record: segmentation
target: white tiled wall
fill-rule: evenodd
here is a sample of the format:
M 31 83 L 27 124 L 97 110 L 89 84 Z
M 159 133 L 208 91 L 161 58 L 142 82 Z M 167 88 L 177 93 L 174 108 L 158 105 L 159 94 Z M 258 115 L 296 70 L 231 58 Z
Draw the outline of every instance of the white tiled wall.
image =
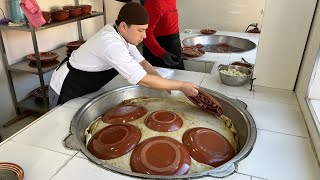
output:
M 264 8 L 266 0 L 227 0 L 229 1 L 221 0 L 177 0 L 177 4 L 179 12 L 179 17 L 180 29 L 192 28 L 197 29 L 206 28 L 210 28 L 215 29 L 221 31 L 229 31 L 244 32 L 247 27 L 250 23 L 258 23 L 260 28 L 261 27 L 263 15 L 261 12 Z
M 254 70 L 254 74 L 256 78 L 255 84 L 257 85 L 288 90 L 293 90 L 295 85 L 296 80 L 308 35 L 317 0 L 302 1 L 300 0 L 279 0 L 275 1 L 269 0 L 266 4 L 265 12 L 263 22 L 263 26 L 260 37 L 256 60 L 256 65 Z

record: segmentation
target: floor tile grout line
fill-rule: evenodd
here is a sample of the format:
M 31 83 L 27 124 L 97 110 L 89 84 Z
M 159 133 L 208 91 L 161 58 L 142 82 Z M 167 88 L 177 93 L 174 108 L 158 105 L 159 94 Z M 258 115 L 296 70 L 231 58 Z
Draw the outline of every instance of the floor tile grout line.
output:
M 15 137 L 30 127 L 35 124 L 39 122 L 45 117 L 49 114 L 50 114 L 50 110 L 49 112 L 44 114 L 41 116 L 37 118 L 27 125 L 16 132 L 7 138 L 3 140 L 0 144 L 0 146 L 8 141 L 12 140 Z
M 59 168 L 58 169 L 53 175 L 50 179 L 50 180 L 56 176 L 70 161 L 75 157 L 76 157 L 76 154 L 78 153 L 76 153 L 72 156 Z
M 290 134 L 281 132 L 269 130 L 258 128 L 256 129 L 259 130 L 269 132 L 280 134 L 290 136 L 302 138 L 306 139 L 310 139 L 310 137 L 306 137 L 297 135 Z
M 246 176 L 250 176 L 250 178 L 251 180 L 254 176 L 254 178 L 258 178 L 264 180 L 268 180 L 268 179 L 256 176 L 248 174 L 237 172 L 239 171 L 234 171 L 238 174 L 245 175 Z
M 46 150 L 57 153 L 66 155 L 70 156 L 73 156 L 73 154 L 69 154 L 62 152 L 50 149 L 49 149 L 42 147 L 29 144 L 20 142 L 18 141 L 11 140 L 9 141 L 24 145 L 29 146 L 36 148 L 43 149 L 41 150 Z M 72 151 L 77 151 L 75 154 L 79 151 L 77 150 L 69 150 Z

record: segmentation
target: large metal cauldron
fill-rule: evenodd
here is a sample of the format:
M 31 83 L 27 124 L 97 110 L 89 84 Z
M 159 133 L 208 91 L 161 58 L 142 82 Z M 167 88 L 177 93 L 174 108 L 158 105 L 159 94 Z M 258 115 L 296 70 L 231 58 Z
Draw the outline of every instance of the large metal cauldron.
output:
M 220 44 L 227 44 L 231 47 L 230 51 L 233 52 L 243 52 L 251 50 L 255 48 L 256 48 L 256 44 L 250 40 L 237 37 L 221 35 L 200 35 L 198 36 L 190 37 L 183 40 L 182 43 L 185 46 L 194 46 L 198 44 L 202 44 L 206 47 L 202 48 L 204 50 L 210 52 L 214 52 L 210 50 L 210 46 Z M 229 51 L 226 52 L 230 53 Z
M 132 177 L 136 177 L 148 179 L 159 179 L 192 178 L 199 178 L 208 176 L 211 177 L 224 177 L 230 175 L 235 172 L 236 168 L 238 162 L 246 157 L 251 151 L 255 142 L 257 132 L 254 120 L 253 119 L 246 109 L 246 104 L 241 101 L 229 98 L 216 92 L 204 89 L 207 93 L 214 95 L 220 103 L 224 109 L 224 115 L 228 116 L 232 120 L 235 127 L 238 132 L 239 142 L 238 146 L 239 152 L 236 156 L 226 163 L 209 171 L 202 172 L 194 174 L 179 176 L 164 176 L 148 175 L 126 171 L 106 164 L 101 160 L 93 156 L 86 148 L 85 143 L 86 139 L 85 134 L 85 130 L 93 120 L 124 100 L 127 99 L 137 97 L 153 97 L 162 98 L 185 99 L 187 98 L 179 91 L 173 91 L 171 95 L 164 91 L 154 90 L 138 86 L 128 86 L 104 93 L 84 105 L 76 114 L 73 118 L 70 127 L 70 133 L 64 141 L 64 145 L 68 148 L 80 150 L 93 162 L 99 166 L 113 172 L 125 175 Z

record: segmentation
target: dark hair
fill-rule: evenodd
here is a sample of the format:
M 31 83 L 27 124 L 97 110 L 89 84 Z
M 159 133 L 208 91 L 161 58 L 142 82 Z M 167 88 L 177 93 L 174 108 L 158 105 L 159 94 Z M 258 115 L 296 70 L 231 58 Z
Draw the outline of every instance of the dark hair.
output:
M 116 27 L 117 26 L 121 25 L 119 24 L 121 23 L 117 20 L 115 20 Z M 131 25 L 132 24 L 127 24 L 126 22 L 126 24 L 130 29 Z

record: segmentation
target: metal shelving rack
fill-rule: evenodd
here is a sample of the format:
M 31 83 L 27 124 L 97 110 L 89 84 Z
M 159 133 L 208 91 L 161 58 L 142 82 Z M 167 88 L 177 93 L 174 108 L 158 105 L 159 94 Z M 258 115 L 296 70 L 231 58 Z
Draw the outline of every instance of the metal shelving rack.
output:
M 49 110 L 48 101 L 46 97 L 45 84 L 43 76 L 46 73 L 56 68 L 60 64 L 57 62 L 54 64 L 49 64 L 49 66 L 46 64 L 42 65 L 40 61 L 40 54 L 37 39 L 36 32 L 63 25 L 75 22 L 77 22 L 77 26 L 78 30 L 79 40 L 83 40 L 81 21 L 86 19 L 95 17 L 100 16 L 104 16 L 104 25 L 106 25 L 106 17 L 104 0 L 102 0 L 102 12 L 93 11 L 89 14 L 82 15 L 78 17 L 70 18 L 64 21 L 54 21 L 49 24 L 46 24 L 39 28 L 35 28 L 29 24 L 22 26 L 17 27 L 17 26 L 0 25 L 0 52 L 2 56 L 3 62 L 8 79 L 10 89 L 12 98 L 18 117 L 8 122 L 4 126 L 8 125 L 20 119 L 19 117 L 23 117 L 23 110 L 30 110 L 36 112 L 44 113 Z M 28 60 L 24 60 L 15 64 L 9 65 L 5 48 L 2 35 L 3 30 L 12 30 L 30 32 L 31 34 L 34 51 L 36 58 L 36 63 L 35 67 L 31 67 Z M 12 77 L 11 72 L 21 72 L 35 74 L 39 76 L 40 84 L 42 90 L 42 94 L 43 98 L 41 103 L 35 101 L 35 99 L 31 96 L 28 97 L 19 102 L 17 100 Z M 64 46 L 51 51 L 59 53 L 58 61 L 61 62 L 66 56 L 66 47 Z M 75 5 L 79 5 L 78 0 L 75 0 Z

